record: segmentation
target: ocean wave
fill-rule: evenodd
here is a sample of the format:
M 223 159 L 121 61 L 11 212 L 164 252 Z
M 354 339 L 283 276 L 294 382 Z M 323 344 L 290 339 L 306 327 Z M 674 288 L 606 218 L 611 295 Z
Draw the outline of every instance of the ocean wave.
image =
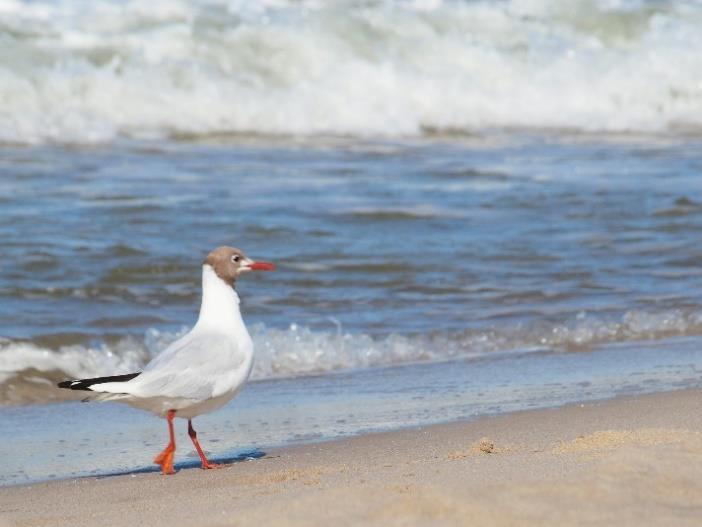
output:
M 469 133 L 487 128 L 530 128 L 617 132 L 702 131 L 702 53 L 702 4 L 693 1 L 569 0 L 444 1 L 440 0 L 337 2 L 270 0 L 155 0 L 146 3 L 134 0 L 0 0 L 0 142 L 28 144 L 48 142 L 93 143 L 123 138 L 192 138 L 234 134 L 284 135 L 414 136 L 437 133 Z
M 570 321 L 557 324 L 540 323 L 535 325 L 419 335 L 393 334 L 381 337 L 344 332 L 340 327 L 336 331 L 322 332 L 294 324 L 284 330 L 255 325 L 251 329 L 256 355 L 252 379 L 259 380 L 332 373 L 346 370 L 433 361 L 487 357 L 495 353 L 523 353 L 537 351 L 568 352 L 586 351 L 607 343 L 652 340 L 681 336 L 702 335 L 702 311 L 673 310 L 656 313 L 630 311 L 618 318 L 607 318 L 582 312 Z M 70 398 L 71 393 L 54 387 L 54 382 L 68 378 L 81 378 L 132 372 L 137 371 L 154 356 L 186 331 L 166 332 L 150 329 L 142 339 L 127 337 L 113 344 L 69 345 L 52 349 L 30 341 L 0 340 L 0 405 L 14 405 Z

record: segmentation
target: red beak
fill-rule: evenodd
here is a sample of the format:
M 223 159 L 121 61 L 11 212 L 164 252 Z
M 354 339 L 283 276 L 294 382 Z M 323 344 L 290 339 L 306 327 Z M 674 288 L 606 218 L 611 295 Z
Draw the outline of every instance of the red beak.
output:
M 273 263 L 261 261 L 256 261 L 249 266 L 250 269 L 256 271 L 271 271 L 275 270 L 275 266 Z

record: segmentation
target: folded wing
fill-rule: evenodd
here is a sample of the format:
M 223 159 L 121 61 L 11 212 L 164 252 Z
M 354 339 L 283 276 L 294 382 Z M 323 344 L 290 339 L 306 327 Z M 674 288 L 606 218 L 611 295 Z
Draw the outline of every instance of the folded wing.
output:
M 246 354 L 239 349 L 235 340 L 219 334 L 211 333 L 207 334 L 191 332 L 171 345 L 146 366 L 140 375 L 125 383 L 111 382 L 91 386 L 91 390 L 106 393 L 127 394 L 142 398 L 157 397 L 187 399 L 201 401 L 216 397 L 230 390 L 242 373 L 241 369 L 247 367 Z

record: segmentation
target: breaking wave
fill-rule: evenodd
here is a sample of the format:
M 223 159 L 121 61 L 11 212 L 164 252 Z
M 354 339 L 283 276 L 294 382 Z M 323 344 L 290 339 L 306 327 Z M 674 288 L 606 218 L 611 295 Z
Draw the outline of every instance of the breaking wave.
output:
M 498 329 L 415 335 L 392 334 L 384 337 L 347 333 L 340 329 L 334 332 L 317 332 L 294 324 L 286 329 L 271 329 L 259 324 L 251 329 L 256 356 L 252 377 L 257 380 L 336 372 L 350 369 L 487 356 L 492 353 L 547 351 L 587 351 L 605 343 L 664 339 L 677 336 L 702 335 L 702 312 L 675 310 L 656 314 L 633 310 L 617 319 L 607 319 L 582 313 L 569 322 L 560 324 L 542 324 Z M 0 340 L 0 404 L 11 405 L 58 400 L 71 396 L 70 392 L 54 388 L 54 382 L 67 378 L 89 377 L 137 371 L 162 349 L 185 332 L 165 333 L 152 329 L 141 339 L 127 337 L 112 345 L 69 345 L 51 349 L 32 342 Z
M 468 133 L 487 128 L 529 128 L 619 132 L 702 131 L 702 31 L 702 3 L 690 1 L 596 0 L 492 0 L 488 1 L 396 0 L 325 2 L 317 0 L 151 0 L 0 0 L 0 142 L 30 144 L 47 142 L 92 143 L 124 138 L 193 138 L 223 135 L 288 135 L 413 136 L 431 133 Z

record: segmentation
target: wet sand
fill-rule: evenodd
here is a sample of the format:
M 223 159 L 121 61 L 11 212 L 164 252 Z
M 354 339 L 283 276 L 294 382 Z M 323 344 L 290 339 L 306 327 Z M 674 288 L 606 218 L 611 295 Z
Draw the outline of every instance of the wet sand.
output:
M 375 434 L 324 443 L 268 450 L 265 458 L 236 463 L 219 470 L 184 469 L 171 478 L 152 473 L 61 481 L 0 489 L 0 525 L 34 526 L 133 525 L 173 526 L 182 525 L 224 526 L 229 525 L 488 525 L 492 526 L 591 525 L 700 525 L 702 515 L 702 391 L 689 390 L 632 397 L 547 410 L 528 411 L 472 421 Z

